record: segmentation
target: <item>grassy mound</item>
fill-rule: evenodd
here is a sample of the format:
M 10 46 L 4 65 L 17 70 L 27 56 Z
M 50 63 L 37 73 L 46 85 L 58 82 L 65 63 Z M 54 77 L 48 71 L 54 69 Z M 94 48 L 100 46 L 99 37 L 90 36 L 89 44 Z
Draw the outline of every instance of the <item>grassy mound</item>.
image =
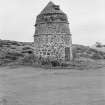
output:
M 5 40 L 0 40 L 0 65 L 16 64 L 27 65 L 35 65 L 48 68 L 48 67 L 53 68 L 74 68 L 81 69 L 88 68 L 86 69 L 91 68 L 96 68 L 94 67 L 101 65 L 99 66 L 104 66 L 104 63 L 103 63 L 105 58 L 105 52 L 99 51 L 95 49 L 93 49 L 88 46 L 78 45 L 74 44 L 73 47 L 73 56 L 74 58 L 72 62 L 65 62 L 57 60 L 52 60 L 48 58 L 44 59 L 40 57 L 39 59 L 38 57 L 34 55 L 34 44 L 31 42 L 21 42 Z M 103 62 L 99 62 L 102 61 L 103 61 Z

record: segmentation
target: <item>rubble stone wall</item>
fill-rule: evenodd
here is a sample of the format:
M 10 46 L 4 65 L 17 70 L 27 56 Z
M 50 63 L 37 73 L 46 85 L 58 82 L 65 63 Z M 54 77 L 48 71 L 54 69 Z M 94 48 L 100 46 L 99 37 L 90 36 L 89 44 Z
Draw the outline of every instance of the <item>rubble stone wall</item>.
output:
M 41 34 L 43 35 L 36 35 L 34 39 L 35 49 L 35 53 L 37 56 L 48 57 L 59 59 L 63 59 L 64 61 L 65 57 L 65 48 L 68 47 L 72 47 L 70 46 L 71 44 L 71 37 L 70 35 L 62 34 L 57 35 L 59 34 L 49 34 L 45 35 Z
M 46 57 L 53 57 L 59 59 L 63 59 L 69 61 L 71 58 L 72 60 L 72 47 L 71 36 L 70 32 L 69 25 L 68 21 L 67 16 L 62 10 L 60 10 L 59 6 L 54 4 L 55 3 L 49 2 L 48 4 L 37 17 L 36 19 L 35 28 L 34 40 L 35 50 L 35 54 L 39 56 Z
M 44 34 L 52 34 L 56 33 L 61 34 L 61 33 L 66 34 L 64 33 L 69 34 L 70 34 L 69 26 L 70 25 L 65 23 L 59 22 L 61 23 L 54 23 L 42 24 L 38 24 L 36 27 L 35 31 L 35 35 L 39 34 L 37 35 Z

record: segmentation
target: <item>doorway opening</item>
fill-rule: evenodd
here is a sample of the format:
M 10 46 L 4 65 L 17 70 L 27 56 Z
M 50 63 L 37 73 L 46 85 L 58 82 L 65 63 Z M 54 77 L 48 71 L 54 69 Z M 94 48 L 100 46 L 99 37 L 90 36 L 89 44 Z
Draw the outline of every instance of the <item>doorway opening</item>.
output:
M 66 47 L 65 50 L 65 61 L 70 61 L 70 47 Z

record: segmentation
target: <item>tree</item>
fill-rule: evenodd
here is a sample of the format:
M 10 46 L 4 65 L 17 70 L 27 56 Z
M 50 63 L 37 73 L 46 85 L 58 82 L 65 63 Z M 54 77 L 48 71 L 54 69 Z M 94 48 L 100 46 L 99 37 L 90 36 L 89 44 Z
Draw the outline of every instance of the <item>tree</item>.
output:
M 100 42 L 96 42 L 96 47 L 102 47 L 102 44 Z

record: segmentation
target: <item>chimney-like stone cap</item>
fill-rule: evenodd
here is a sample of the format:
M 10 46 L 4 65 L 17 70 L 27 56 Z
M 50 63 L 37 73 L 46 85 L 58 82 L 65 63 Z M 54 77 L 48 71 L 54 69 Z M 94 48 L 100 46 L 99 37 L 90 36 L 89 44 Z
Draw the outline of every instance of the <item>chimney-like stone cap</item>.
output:
M 50 13 L 48 14 L 52 13 L 50 14 L 55 13 L 59 13 L 64 14 L 64 13 L 61 9 L 60 11 L 59 5 L 55 5 L 52 1 L 50 1 L 45 8 L 41 11 L 40 15 L 42 14 L 46 14 Z
M 37 17 L 35 27 L 38 23 L 39 24 L 43 23 L 41 24 L 45 23 L 44 24 L 49 22 L 54 23 L 68 23 L 68 20 L 66 14 L 60 9 L 59 5 L 55 5 L 54 3 L 50 1 L 47 5 L 41 12 Z

